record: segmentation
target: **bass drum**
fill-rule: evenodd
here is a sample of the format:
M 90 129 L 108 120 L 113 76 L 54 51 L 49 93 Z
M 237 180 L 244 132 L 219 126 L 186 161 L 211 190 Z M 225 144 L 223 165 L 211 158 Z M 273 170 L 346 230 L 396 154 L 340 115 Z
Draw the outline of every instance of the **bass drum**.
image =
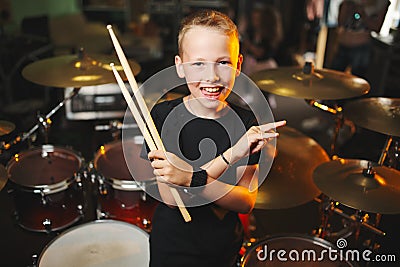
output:
M 48 232 L 61 230 L 73 224 L 83 217 L 84 209 L 84 192 L 80 174 L 83 162 L 83 159 L 75 152 L 69 149 L 50 145 L 44 145 L 41 147 L 25 151 L 15 155 L 7 164 L 7 169 L 10 179 L 14 186 L 13 192 L 15 203 L 15 213 L 18 224 L 25 229 L 37 232 Z
M 143 139 L 140 135 L 131 140 L 124 140 L 124 144 L 120 141 L 113 142 L 100 147 L 94 159 L 93 165 L 97 173 L 98 190 L 97 197 L 97 219 L 110 219 L 123 221 L 131 223 L 149 232 L 151 229 L 151 221 L 158 201 L 145 192 L 157 192 L 157 185 L 153 173 L 153 169 L 150 164 L 150 161 L 141 158 L 140 155 L 143 143 Z M 128 168 L 126 161 L 133 162 L 135 167 L 133 170 Z
M 51 241 L 45 248 L 39 257 L 38 262 L 38 267 L 68 267 L 72 266 L 89 267 L 95 266 L 108 267 L 148 266 L 150 257 L 149 248 L 149 237 L 148 233 L 137 227 L 128 223 L 110 220 L 100 220 L 76 226 L 67 230 Z
M 273 235 L 260 240 L 252 245 L 246 251 L 242 258 L 240 266 L 243 267 L 281 266 L 306 266 L 341 267 L 356 266 L 351 262 L 357 259 L 351 259 L 353 254 L 348 254 L 348 259 L 346 259 L 346 254 L 343 248 L 342 252 L 343 258 L 340 260 L 340 253 L 341 249 L 336 248 L 329 242 L 321 238 L 297 234 L 299 235 L 293 234 L 289 235 Z

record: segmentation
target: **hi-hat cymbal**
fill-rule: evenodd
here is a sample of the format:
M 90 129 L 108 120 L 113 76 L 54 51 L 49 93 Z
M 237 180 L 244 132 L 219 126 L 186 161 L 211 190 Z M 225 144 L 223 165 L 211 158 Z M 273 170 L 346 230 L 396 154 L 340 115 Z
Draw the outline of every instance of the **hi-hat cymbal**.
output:
M 289 97 L 305 99 L 333 100 L 349 98 L 360 96 L 367 93 L 370 89 L 369 83 L 364 79 L 342 72 L 325 69 L 316 69 L 306 73 L 302 67 L 281 67 L 280 68 L 264 70 L 254 73 L 251 78 L 261 90 L 278 95 Z
M 8 134 L 14 130 L 15 128 L 15 124 L 12 123 L 7 121 L 0 120 L 0 136 Z
M 346 117 L 351 120 L 357 125 L 377 132 L 392 136 L 400 136 L 400 98 L 392 98 L 376 97 L 374 98 L 367 98 L 350 101 L 344 105 L 343 110 Z
M 387 214 L 393 214 L 400 213 L 400 171 L 383 166 L 372 166 L 372 169 L 368 169 L 369 161 L 364 160 L 346 159 L 336 159 L 322 164 L 315 169 L 314 174 L 314 179 L 315 183 L 321 190 L 325 194 L 334 200 L 339 202 L 351 208 L 368 212 Z
M 279 209 L 295 207 L 306 203 L 312 200 L 322 192 L 314 185 L 312 174 L 314 169 L 323 162 L 329 161 L 329 157 L 322 147 L 312 139 L 304 135 L 300 132 L 290 127 L 286 126 L 279 129 L 280 136 L 277 141 L 276 154 L 270 171 L 264 182 L 260 185 L 255 206 L 256 209 Z M 260 162 L 260 170 L 262 170 L 264 163 Z
M 4 166 L 0 164 L 0 189 L 1 191 L 6 184 L 8 179 L 8 174 Z
M 109 64 L 113 62 L 120 73 L 121 77 L 125 78 L 125 75 L 117 57 L 110 55 L 93 55 L 89 56 L 67 55 L 45 59 L 34 62 L 25 67 L 22 71 L 23 77 L 31 82 L 46 86 L 65 88 L 70 87 L 79 88 L 85 86 L 90 86 L 111 83 L 116 83 L 115 77 Z M 134 75 L 136 75 L 140 72 L 141 68 L 139 64 L 133 60 L 129 60 L 130 67 Z

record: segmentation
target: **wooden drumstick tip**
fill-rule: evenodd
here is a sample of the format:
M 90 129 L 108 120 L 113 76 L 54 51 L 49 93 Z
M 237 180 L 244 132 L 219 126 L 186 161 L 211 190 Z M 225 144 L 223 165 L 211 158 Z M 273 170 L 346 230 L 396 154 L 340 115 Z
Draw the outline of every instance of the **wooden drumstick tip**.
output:
M 112 25 L 107 25 L 107 27 L 106 25 L 107 29 L 111 29 L 112 27 Z
M 111 63 L 109 64 L 111 68 L 115 66 L 115 64 L 113 63 Z

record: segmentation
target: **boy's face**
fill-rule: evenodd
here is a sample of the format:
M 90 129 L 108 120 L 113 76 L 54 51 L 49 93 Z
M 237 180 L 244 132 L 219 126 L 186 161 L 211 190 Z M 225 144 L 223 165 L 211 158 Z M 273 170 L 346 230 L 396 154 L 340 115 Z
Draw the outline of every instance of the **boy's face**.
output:
M 220 31 L 198 26 L 187 31 L 182 41 L 182 56 L 176 56 L 175 59 L 176 66 L 179 77 L 185 78 L 189 89 L 194 98 L 198 98 L 205 107 L 210 108 L 217 108 L 228 96 L 234 84 L 235 77 L 239 75 L 242 58 L 239 54 L 239 46 L 236 38 L 228 36 Z

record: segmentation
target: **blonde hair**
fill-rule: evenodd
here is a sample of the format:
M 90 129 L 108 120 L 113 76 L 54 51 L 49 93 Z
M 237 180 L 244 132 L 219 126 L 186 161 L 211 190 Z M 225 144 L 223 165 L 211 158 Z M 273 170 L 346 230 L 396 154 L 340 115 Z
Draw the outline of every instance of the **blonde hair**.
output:
M 182 20 L 181 25 L 179 32 L 178 39 L 178 49 L 179 55 L 182 55 L 183 51 L 182 43 L 186 33 L 191 29 L 196 26 L 200 26 L 218 30 L 231 37 L 236 38 L 239 46 L 239 36 L 237 28 L 235 24 L 227 15 L 215 10 L 200 10 L 190 15 Z

